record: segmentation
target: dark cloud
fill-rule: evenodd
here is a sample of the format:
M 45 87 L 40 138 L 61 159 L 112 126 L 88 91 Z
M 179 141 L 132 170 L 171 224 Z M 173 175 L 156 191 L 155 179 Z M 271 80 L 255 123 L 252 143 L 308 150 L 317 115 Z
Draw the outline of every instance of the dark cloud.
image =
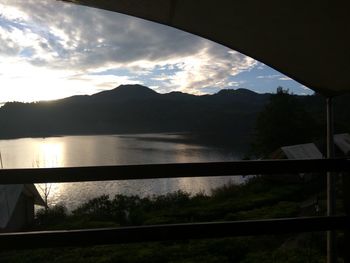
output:
M 55 65 L 64 67 L 68 65 L 73 67 L 86 68 L 98 67 L 112 62 L 124 64 L 139 60 L 157 61 L 169 59 L 175 56 L 186 56 L 194 53 L 203 47 L 206 41 L 184 32 L 150 22 L 116 13 L 49 0 L 9 1 L 2 0 L 2 2 L 16 7 L 25 13 L 29 14 L 29 19 L 17 24 L 23 26 L 23 22 L 27 25 L 25 29 L 41 38 L 40 44 L 45 51 L 60 54 Z M 63 36 L 56 35 L 59 30 Z
M 256 62 L 237 52 L 229 52 L 229 49 L 204 39 L 173 28 L 136 18 L 116 13 L 50 0 L 0 0 L 0 4 L 13 7 L 25 14 L 23 17 L 9 18 L 3 17 L 0 21 L 0 29 L 5 32 L 0 38 L 4 45 L 0 46 L 0 54 L 5 55 L 21 54 L 26 49 L 31 48 L 31 56 L 23 57 L 32 65 L 55 69 L 68 69 L 74 71 L 91 73 L 112 68 L 128 68 L 130 72 L 142 76 L 151 75 L 152 70 L 159 66 L 177 69 L 169 72 L 165 70 L 167 77 L 163 77 L 164 85 L 169 89 L 185 90 L 191 92 L 208 87 L 223 87 L 228 84 L 227 78 L 240 72 L 251 68 Z M 16 34 L 11 34 L 11 30 L 19 30 L 27 40 L 24 44 L 16 40 Z

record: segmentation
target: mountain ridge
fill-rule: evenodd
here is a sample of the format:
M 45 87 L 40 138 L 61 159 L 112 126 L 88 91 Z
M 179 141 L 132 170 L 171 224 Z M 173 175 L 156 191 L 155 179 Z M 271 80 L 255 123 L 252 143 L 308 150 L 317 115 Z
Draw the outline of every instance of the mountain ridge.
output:
M 134 84 L 124 84 L 110 90 L 106 90 L 95 93 L 91 95 L 76 95 L 52 101 L 47 101 L 50 102 L 64 101 L 66 100 L 84 98 L 92 98 L 108 96 L 109 97 L 120 96 L 120 95 L 129 97 L 130 98 L 136 97 L 140 97 L 144 98 L 148 96 L 158 96 L 156 95 L 167 96 L 175 95 L 178 96 L 189 96 L 193 97 L 194 96 L 198 97 L 205 96 L 210 96 L 217 95 L 215 96 L 230 95 L 234 96 L 241 95 L 262 95 L 255 92 L 247 89 L 241 88 L 235 90 L 233 89 L 222 89 L 216 93 L 210 94 L 197 95 L 186 93 L 179 91 L 173 91 L 166 93 L 159 93 L 145 86 L 137 84 L 133 85 Z M 36 103 L 40 103 L 45 101 L 39 101 Z M 263 95 L 271 95 L 267 93 Z M 5 104 L 10 102 L 6 102 Z
M 30 103 L 10 102 L 0 108 L 0 139 L 27 137 L 45 137 L 61 135 L 85 135 L 147 133 L 180 132 L 199 134 L 206 134 L 212 140 L 220 140 L 227 144 L 231 140 L 240 141 L 248 143 L 254 132 L 255 123 L 258 115 L 270 100 L 271 94 L 260 94 L 245 89 L 229 90 L 223 90 L 211 95 L 195 95 L 178 92 L 173 92 L 162 94 L 142 85 L 123 85 L 110 90 L 101 92 L 91 95 L 78 95 L 54 101 Z M 307 105 L 308 110 L 320 123 L 324 123 L 324 98 L 318 95 L 308 96 L 291 95 L 296 97 L 302 104 Z M 350 116 L 349 96 L 335 99 L 335 115 L 344 128 L 348 127 Z
M 163 132 L 201 132 L 232 131 L 232 125 L 226 121 L 228 118 L 241 123 L 242 128 L 237 128 L 233 134 L 245 132 L 253 124 L 256 115 L 266 103 L 270 95 L 263 95 L 248 91 L 224 91 L 211 95 L 195 95 L 178 92 L 173 92 L 162 94 L 142 85 L 122 85 L 111 90 L 101 92 L 91 95 L 80 95 L 49 102 L 23 103 L 15 102 L 5 104 L 0 110 L 0 138 L 37 137 L 58 135 L 128 133 Z M 247 120 L 239 120 L 243 111 Z

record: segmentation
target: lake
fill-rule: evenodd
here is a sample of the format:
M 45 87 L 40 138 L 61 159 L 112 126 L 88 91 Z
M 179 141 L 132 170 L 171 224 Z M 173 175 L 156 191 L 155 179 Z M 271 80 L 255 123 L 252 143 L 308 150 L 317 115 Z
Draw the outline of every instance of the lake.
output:
M 237 160 L 241 158 L 241 153 L 234 149 L 230 150 L 195 144 L 184 140 L 185 134 L 138 134 L 136 135 L 110 135 L 88 136 L 69 136 L 42 138 L 26 138 L 6 140 L 0 140 L 0 150 L 4 168 L 40 168 L 109 165 L 144 164 L 165 163 L 206 162 Z M 200 192 L 210 194 L 211 189 L 229 183 L 240 183 L 244 181 L 242 177 L 208 177 L 204 178 L 186 178 L 119 181 L 72 183 L 50 184 L 49 205 L 63 203 L 68 209 L 72 209 L 92 198 L 105 194 L 112 196 L 119 194 L 147 196 L 159 195 L 181 190 L 194 194 Z M 40 192 L 43 185 L 37 185 Z

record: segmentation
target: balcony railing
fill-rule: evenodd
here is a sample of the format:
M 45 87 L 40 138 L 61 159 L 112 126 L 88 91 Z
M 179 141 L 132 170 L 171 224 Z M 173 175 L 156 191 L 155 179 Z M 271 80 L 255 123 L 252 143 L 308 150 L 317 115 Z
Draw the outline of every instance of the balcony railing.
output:
M 123 166 L 108 166 L 65 168 L 31 169 L 0 169 L 0 184 L 49 183 L 119 180 L 190 177 L 256 175 L 273 174 L 310 173 L 320 173 L 331 172 L 342 173 L 344 177 L 344 196 L 346 215 L 332 216 L 293 218 L 221 222 L 141 226 L 113 228 L 58 231 L 50 231 L 11 233 L 0 234 L 0 249 L 10 249 L 94 245 L 139 242 L 228 237 L 250 235 L 257 235 L 335 230 L 349 230 L 349 208 L 350 200 L 348 192 L 349 186 L 350 159 L 319 159 L 315 160 L 276 160 L 199 163 L 169 164 L 131 165 Z M 345 237 L 346 243 L 349 237 Z

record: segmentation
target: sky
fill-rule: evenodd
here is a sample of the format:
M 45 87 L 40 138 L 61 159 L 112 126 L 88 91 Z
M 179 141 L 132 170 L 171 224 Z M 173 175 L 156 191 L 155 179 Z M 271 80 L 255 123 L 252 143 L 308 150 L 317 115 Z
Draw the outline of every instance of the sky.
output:
M 53 0 L 0 0 L 0 104 L 9 101 L 20 101 L 27 102 L 57 99 L 74 95 L 92 94 L 105 90 L 109 90 L 123 84 L 141 84 L 151 88 L 160 93 L 179 91 L 194 94 L 213 94 L 222 89 L 231 89 L 246 88 L 259 93 L 274 92 L 279 85 L 296 94 L 306 95 L 314 93 L 310 89 L 265 65 L 247 56 L 205 39 L 173 28 L 117 13 L 65 3 Z

